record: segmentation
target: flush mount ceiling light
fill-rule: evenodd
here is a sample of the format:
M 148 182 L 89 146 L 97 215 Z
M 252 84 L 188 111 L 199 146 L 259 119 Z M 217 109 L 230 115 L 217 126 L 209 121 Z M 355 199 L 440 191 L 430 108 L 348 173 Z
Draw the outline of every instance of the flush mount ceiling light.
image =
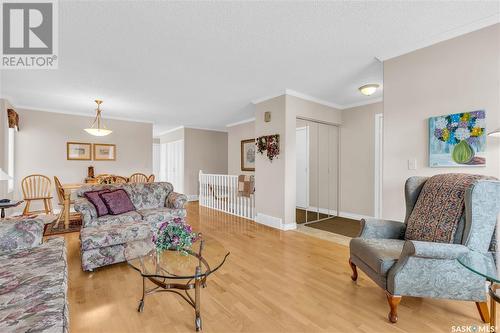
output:
M 360 92 L 364 95 L 369 96 L 375 93 L 378 88 L 379 88 L 379 84 L 367 84 L 358 88 Z
M 489 136 L 500 137 L 500 128 L 497 129 L 493 131 L 488 134 Z
M 101 117 L 101 113 L 100 106 L 103 102 L 102 100 L 95 100 L 96 104 L 97 104 L 96 115 L 95 119 L 90 128 L 86 128 L 85 131 L 90 134 L 94 136 L 104 136 L 108 135 L 112 133 L 112 130 L 107 129 L 102 121 Z

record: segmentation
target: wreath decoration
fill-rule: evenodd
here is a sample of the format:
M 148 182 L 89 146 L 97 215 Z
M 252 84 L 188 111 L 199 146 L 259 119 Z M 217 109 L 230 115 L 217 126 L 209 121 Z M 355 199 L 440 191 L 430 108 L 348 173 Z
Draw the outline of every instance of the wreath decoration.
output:
M 279 155 L 280 151 L 279 138 L 279 134 L 273 134 L 275 135 L 262 136 L 256 139 L 257 152 L 263 155 L 265 151 L 267 156 L 271 162 Z

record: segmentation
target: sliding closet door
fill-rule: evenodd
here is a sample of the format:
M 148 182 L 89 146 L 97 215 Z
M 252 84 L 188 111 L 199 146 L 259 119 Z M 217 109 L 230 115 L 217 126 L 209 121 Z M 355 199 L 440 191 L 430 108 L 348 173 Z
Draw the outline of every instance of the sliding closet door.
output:
M 339 131 L 338 127 L 331 125 L 308 120 L 298 119 L 296 128 L 297 134 L 297 178 L 297 223 L 308 223 L 323 220 L 337 215 L 338 209 L 338 193 Z

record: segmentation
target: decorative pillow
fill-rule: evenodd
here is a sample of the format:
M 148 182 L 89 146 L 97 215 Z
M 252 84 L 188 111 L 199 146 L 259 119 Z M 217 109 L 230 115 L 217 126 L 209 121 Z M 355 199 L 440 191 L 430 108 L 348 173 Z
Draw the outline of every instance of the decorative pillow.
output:
M 0 223 L 0 255 L 19 250 L 32 248 L 41 245 L 43 240 L 44 224 L 42 220 L 34 218 L 36 219 L 24 219 L 2 220 Z
M 125 213 L 130 211 L 134 211 L 135 208 L 126 191 L 122 189 L 117 189 L 119 190 L 110 191 L 100 194 L 99 195 L 104 203 L 108 207 L 109 214 L 113 215 L 117 215 Z
M 103 201 L 100 196 L 100 194 L 105 193 L 111 191 L 107 189 L 104 190 L 90 191 L 84 193 L 84 196 L 93 204 L 96 209 L 98 217 L 109 214 L 108 208 L 107 207 Z

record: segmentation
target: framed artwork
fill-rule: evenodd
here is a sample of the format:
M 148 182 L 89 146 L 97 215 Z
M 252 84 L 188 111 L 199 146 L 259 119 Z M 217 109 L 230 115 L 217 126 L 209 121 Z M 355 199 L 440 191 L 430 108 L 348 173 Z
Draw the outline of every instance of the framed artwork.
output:
M 477 167 L 486 165 L 486 112 L 483 110 L 469 112 L 452 114 L 444 116 L 434 117 L 429 118 L 429 167 Z
M 67 160 L 91 160 L 92 156 L 91 143 L 69 142 L 67 142 Z
M 249 139 L 247 140 L 242 140 L 241 143 L 241 170 L 244 171 L 255 171 L 255 156 L 256 150 L 255 139 Z
M 94 156 L 94 160 L 99 161 L 115 161 L 116 159 L 116 145 L 114 144 L 93 144 Z

